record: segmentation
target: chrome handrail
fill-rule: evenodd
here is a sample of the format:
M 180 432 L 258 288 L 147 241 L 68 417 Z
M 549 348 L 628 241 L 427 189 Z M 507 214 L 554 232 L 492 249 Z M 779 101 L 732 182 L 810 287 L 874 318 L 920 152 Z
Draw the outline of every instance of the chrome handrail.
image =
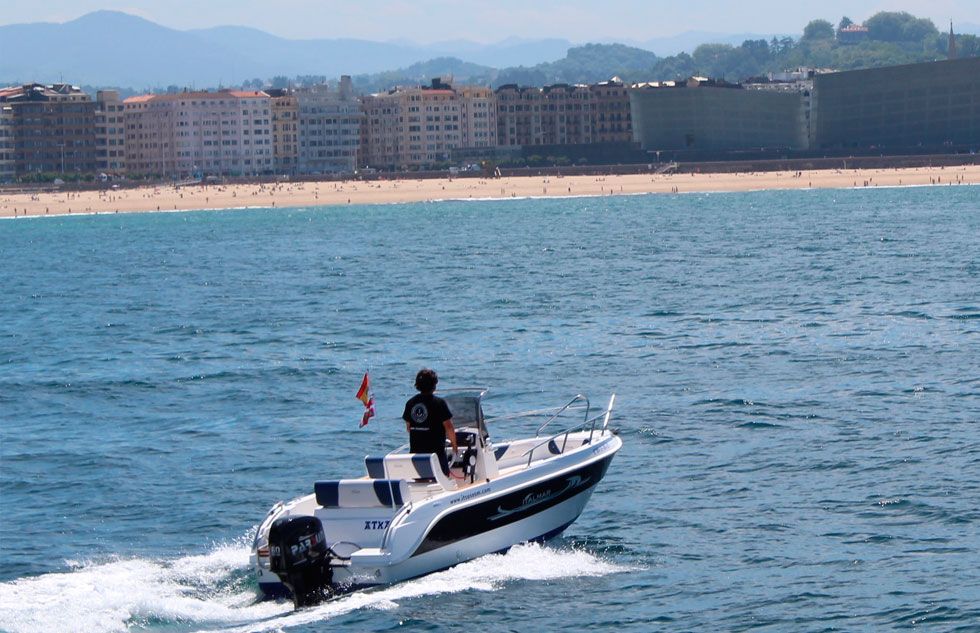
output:
M 573 432 L 589 425 L 593 425 L 590 434 L 590 444 L 594 431 L 595 423 L 599 418 L 604 416 L 606 411 L 591 418 L 580 424 L 566 429 L 558 433 L 543 440 L 523 453 L 523 455 L 528 455 L 528 466 L 532 461 L 534 451 L 563 435 L 564 438 L 560 453 L 564 453 L 567 443 L 568 435 Z
M 559 408 L 556 413 L 538 428 L 534 437 L 538 437 L 541 431 L 549 424 L 560 416 L 563 412 L 567 410 L 576 402 L 580 400 L 585 400 L 585 419 L 587 422 L 590 411 L 590 406 L 589 399 L 585 396 L 581 394 L 578 394 L 565 405 Z
M 382 551 L 386 549 L 389 539 L 390 534 L 394 528 L 397 521 L 401 520 L 405 516 L 411 512 L 413 504 L 412 500 L 410 498 L 401 508 L 397 510 L 390 520 L 388 525 L 385 529 L 379 548 Z
M 607 427 L 610 418 L 616 395 L 615 393 L 611 394 L 609 403 L 607 407 L 605 418 L 602 428 L 603 431 L 605 431 Z
M 436 389 L 433 393 L 439 394 L 473 392 L 478 392 L 480 399 L 489 391 L 489 387 L 477 386 L 470 387 L 462 387 L 442 389 Z
M 591 418 L 587 418 L 583 423 L 566 429 L 545 439 L 522 454 L 528 456 L 528 467 L 532 463 L 534 451 L 563 435 L 564 439 L 560 452 L 563 454 L 567 445 L 568 435 L 575 431 L 591 425 L 590 433 L 588 443 L 591 444 L 594 435 L 595 423 L 601 418 L 605 418 L 599 435 L 604 435 L 610 418 L 616 394 L 612 394 L 607 408 Z M 577 396 L 572 401 L 585 396 Z
M 495 422 L 539 415 L 550 414 L 559 411 L 563 407 L 550 407 L 548 408 L 525 411 L 505 415 L 490 417 L 485 417 L 485 422 Z M 586 409 L 587 405 L 579 405 L 575 406 L 566 406 L 565 409 L 567 410 Z

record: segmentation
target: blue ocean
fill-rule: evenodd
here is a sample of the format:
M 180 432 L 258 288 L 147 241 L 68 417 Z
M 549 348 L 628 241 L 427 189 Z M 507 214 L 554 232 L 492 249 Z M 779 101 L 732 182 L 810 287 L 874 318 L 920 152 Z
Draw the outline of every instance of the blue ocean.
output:
M 35 218 L 0 221 L 0 631 L 7 633 L 426 631 L 980 631 L 980 187 L 938 187 L 515 200 Z M 296 613 L 290 603 L 262 602 L 248 568 L 249 538 L 274 502 L 310 493 L 314 480 L 363 475 L 363 457 L 406 442 L 400 411 L 420 367 L 437 369 L 441 387 L 486 386 L 488 416 L 562 404 L 581 392 L 600 408 L 616 393 L 613 420 L 625 444 L 579 520 L 554 542 L 519 547 L 400 585 L 352 594 Z M 369 369 L 378 415 L 362 430 L 356 390 Z M 489 430 L 499 440 L 535 432 L 509 421 Z

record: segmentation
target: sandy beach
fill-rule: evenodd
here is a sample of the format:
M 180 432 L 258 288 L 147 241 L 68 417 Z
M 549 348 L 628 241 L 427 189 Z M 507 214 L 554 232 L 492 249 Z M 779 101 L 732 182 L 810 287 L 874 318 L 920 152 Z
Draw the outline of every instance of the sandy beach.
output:
M 0 217 L 26 217 L 75 213 L 113 213 L 259 207 L 281 208 L 357 204 L 376 204 L 463 199 L 625 195 L 650 193 L 666 195 L 705 192 L 834 188 L 980 184 L 980 165 L 889 169 L 827 170 L 784 172 L 645 174 L 591 176 L 538 176 L 491 178 L 463 178 L 325 182 L 293 182 L 227 185 L 194 185 L 179 187 L 147 187 L 98 191 L 47 193 L 0 193 Z

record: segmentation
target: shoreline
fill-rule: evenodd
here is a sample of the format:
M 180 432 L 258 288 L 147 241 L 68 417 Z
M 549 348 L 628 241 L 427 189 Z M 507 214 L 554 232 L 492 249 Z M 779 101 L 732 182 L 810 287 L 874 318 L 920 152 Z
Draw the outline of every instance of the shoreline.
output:
M 508 176 L 496 178 L 464 178 L 279 182 L 256 184 L 157 186 L 72 192 L 0 193 L 0 218 L 31 217 L 62 215 L 233 209 L 238 208 L 287 208 L 448 201 L 577 197 L 598 197 L 612 195 L 711 193 L 775 190 L 958 185 L 980 184 L 980 164 L 960 166 L 755 172 L 727 173 L 694 173 L 549 176 Z

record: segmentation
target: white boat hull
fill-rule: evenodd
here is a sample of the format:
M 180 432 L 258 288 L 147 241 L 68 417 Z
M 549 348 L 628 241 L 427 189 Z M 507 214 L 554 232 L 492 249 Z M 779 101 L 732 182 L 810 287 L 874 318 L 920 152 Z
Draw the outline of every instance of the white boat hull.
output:
M 505 444 L 497 449 L 503 467 L 497 476 L 453 490 L 430 492 L 435 485 L 412 483 L 412 498 L 400 507 L 361 509 L 321 507 L 313 494 L 275 507 L 259 527 L 256 544 L 267 538 L 269 527 L 277 518 L 296 515 L 313 515 L 321 521 L 326 539 L 333 552 L 343 552 L 331 563 L 333 592 L 344 592 L 372 586 L 391 584 L 432 573 L 487 554 L 505 551 L 518 543 L 547 540 L 559 534 L 578 518 L 623 443 L 618 436 L 603 429 L 600 433 L 584 431 L 568 434 L 562 447 L 552 442 L 542 457 L 512 442 L 511 448 L 525 456 L 522 462 L 504 458 Z M 285 587 L 254 550 L 252 558 L 261 589 L 269 597 L 290 595 Z M 542 446 L 532 439 L 531 445 Z
M 591 489 L 522 521 L 456 542 L 449 546 L 407 559 L 401 563 L 385 567 L 360 566 L 351 569 L 355 586 L 364 586 L 395 583 L 432 573 L 487 554 L 503 552 L 518 543 L 547 540 L 556 536 L 578 518 L 592 493 Z
M 348 581 L 354 586 L 388 584 L 431 573 L 491 553 L 505 551 L 517 543 L 545 540 L 558 535 L 579 517 L 611 460 L 618 445 L 608 455 L 569 471 L 554 471 L 511 486 L 484 484 L 479 498 L 453 508 L 432 521 L 432 527 L 413 551 L 399 553 L 380 551 L 352 556 Z M 582 475 L 583 471 L 593 473 L 587 480 Z M 494 523 L 508 521 L 497 528 Z M 463 528 L 456 527 L 453 523 L 465 524 Z M 612 441 L 621 442 L 613 436 Z

